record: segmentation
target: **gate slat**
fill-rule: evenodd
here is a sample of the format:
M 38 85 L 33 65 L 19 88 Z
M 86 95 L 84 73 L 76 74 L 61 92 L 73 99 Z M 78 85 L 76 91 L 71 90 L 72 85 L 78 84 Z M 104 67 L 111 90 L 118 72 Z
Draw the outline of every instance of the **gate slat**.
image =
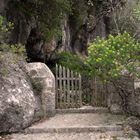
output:
M 78 101 L 77 103 L 78 97 L 77 98 L 78 95 L 77 91 L 79 90 L 77 90 L 78 86 L 77 81 L 78 83 L 77 78 L 77 72 L 75 72 L 74 75 L 75 78 L 74 91 L 73 97 L 75 106 L 77 107 Z
M 71 70 L 67 69 L 67 106 L 70 107 L 70 93 L 69 95 L 70 91 L 70 78 L 69 80 L 70 75 L 70 71 Z
M 63 108 L 63 96 L 62 83 L 62 78 L 61 80 L 62 76 L 62 68 L 63 67 L 59 66 L 59 81 L 60 95 L 60 108 Z
M 94 78 L 95 86 L 94 84 L 95 88 L 93 95 L 95 95 L 94 98 L 95 106 L 99 106 L 98 105 L 97 99 L 98 101 L 97 94 L 97 80 L 98 79 Z
M 63 69 L 63 88 L 64 94 L 63 98 L 64 106 L 66 106 L 66 101 L 67 103 L 66 98 L 66 74 L 65 67 L 61 68 Z
M 58 108 L 59 104 L 59 100 L 58 102 L 59 97 L 58 84 L 58 65 L 56 63 L 56 83 L 55 81 L 56 88 L 56 92 L 57 90 L 56 95 L 56 99 L 55 97 L 56 103 L 56 108 Z
M 73 107 L 74 101 L 73 95 L 74 93 L 74 86 L 75 88 L 74 83 L 74 75 L 73 71 L 70 71 L 71 79 L 72 79 L 71 82 L 70 97 L 70 101 L 71 107 Z
M 81 85 L 82 85 L 81 79 L 81 75 L 79 73 L 79 97 L 80 103 L 79 101 L 80 105 L 81 108 L 82 105 L 82 89 Z

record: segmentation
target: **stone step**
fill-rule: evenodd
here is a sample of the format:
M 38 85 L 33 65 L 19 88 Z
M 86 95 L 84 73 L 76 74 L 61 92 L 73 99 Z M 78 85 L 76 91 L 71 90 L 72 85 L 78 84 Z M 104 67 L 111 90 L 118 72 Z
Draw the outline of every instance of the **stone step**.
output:
M 88 133 L 43 133 L 27 134 L 14 134 L 9 137 L 13 138 L 9 140 L 140 140 L 140 139 L 136 137 L 124 136 L 126 135 L 118 136 L 121 134 L 117 131 L 118 133 L 107 132 L 107 133 L 94 132 Z
M 26 135 L 27 134 L 40 133 L 83 133 L 98 132 L 118 132 L 116 131 L 121 132 L 122 130 L 122 126 L 116 125 L 100 125 L 98 126 L 79 126 L 75 127 L 77 126 L 67 127 L 57 127 L 53 128 L 49 127 L 51 128 L 47 127 L 46 128 L 42 127 L 44 128 L 39 127 L 33 128 L 35 127 L 31 127 L 25 130 Z
M 59 114 L 74 113 L 109 113 L 109 112 L 108 108 L 104 107 L 94 107 L 88 106 L 84 106 L 80 108 L 76 108 L 64 109 L 56 109 L 56 113 Z
M 113 115 L 109 113 L 67 113 L 65 114 L 57 114 L 53 117 L 42 121 L 35 124 L 27 129 L 26 130 L 27 133 L 56 133 L 54 132 L 64 133 L 69 132 L 67 133 L 73 132 L 77 132 L 75 133 L 82 132 L 91 132 L 98 131 L 102 132 L 109 131 L 121 131 L 122 129 L 122 121 L 124 120 L 125 116 L 119 115 Z

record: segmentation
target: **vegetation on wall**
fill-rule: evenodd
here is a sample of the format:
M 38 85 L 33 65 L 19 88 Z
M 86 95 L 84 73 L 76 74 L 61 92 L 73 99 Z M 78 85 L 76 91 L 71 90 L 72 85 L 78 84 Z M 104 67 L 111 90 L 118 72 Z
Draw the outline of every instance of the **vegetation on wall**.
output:
M 140 76 L 139 72 L 137 71 L 137 67 L 140 67 L 140 46 L 139 41 L 140 35 L 140 31 L 138 30 L 140 26 L 140 2 L 135 3 L 134 7 L 127 9 L 126 0 L 9 0 L 7 8 L 6 14 L 11 16 L 18 27 L 17 30 L 22 28 L 22 31 L 18 33 L 21 38 L 24 37 L 20 34 L 24 34 L 24 29 L 23 27 L 27 26 L 25 36 L 25 43 L 27 43 L 29 47 L 29 53 L 34 60 L 32 61 L 39 61 L 43 58 L 44 63 L 48 57 L 54 55 L 50 53 L 60 51 L 57 46 L 62 46 L 63 38 L 66 45 L 64 47 L 65 50 L 69 50 L 76 54 L 82 54 L 82 56 L 78 56 L 68 52 L 63 52 L 58 55 L 58 63 L 72 70 L 91 77 L 99 77 L 105 81 L 115 81 L 124 73 L 130 76 Z M 3 60 L 3 52 L 9 52 L 13 54 L 13 55 L 18 54 L 21 56 L 24 56 L 25 52 L 24 46 L 20 44 L 7 44 L 9 32 L 14 26 L 11 21 L 7 23 L 5 19 L 0 15 L 0 62 L 4 61 Z M 36 92 L 41 92 L 42 88 L 42 84 L 36 81 L 32 81 L 33 87 Z M 54 47 L 51 43 L 53 52 L 45 50 L 50 49 L 46 42 L 53 39 L 56 41 Z M 98 37 L 92 43 L 88 44 L 97 34 L 101 35 L 103 31 L 105 39 Z M 3 65 L 0 69 L 0 74 L 7 75 L 7 70 Z M 62 38 L 62 27 L 65 19 L 67 22 L 67 26 L 64 30 L 64 35 Z M 99 31 L 96 34 L 96 29 Z M 20 39 L 16 36 L 19 41 L 20 43 Z M 104 27 L 99 28 L 100 25 Z M 57 42 L 59 39 L 59 45 Z M 70 49 L 65 47 L 71 47 Z M 88 47 L 88 53 L 86 52 Z M 126 30 L 128 32 L 123 32 Z M 108 36 L 109 32 L 111 34 Z M 34 37 L 32 34 L 33 31 Z M 124 10 L 126 7 L 126 11 Z M 52 60 L 51 63 L 52 66 Z
M 12 64 L 13 63 L 14 64 L 18 62 L 18 60 L 23 60 L 23 58 L 26 59 L 25 51 L 25 47 L 20 44 L 7 44 L 6 41 L 7 43 L 7 38 L 9 31 L 13 29 L 14 28 L 13 25 L 14 27 L 13 23 L 9 22 L 6 23 L 4 20 L 4 19 L 0 14 L 0 75 L 6 76 L 9 72 L 8 68 L 6 68 L 8 67 L 1 62 L 6 61 L 5 58 L 5 54 L 12 54 L 13 58 L 12 56 L 12 60 L 10 60 Z M 20 55 L 20 59 L 19 57 Z
M 106 83 L 111 83 L 114 87 L 121 98 L 122 100 L 122 108 L 123 106 L 125 110 L 126 109 L 128 101 L 128 96 L 129 98 L 131 94 L 132 96 L 133 91 L 127 90 L 125 86 L 120 84 L 120 80 L 124 78 L 127 78 L 132 81 L 134 77 L 140 77 L 140 73 L 138 69 L 140 66 L 140 45 L 129 33 L 125 32 L 122 34 L 118 34 L 117 36 L 109 35 L 107 39 L 103 39 L 99 37 L 96 38 L 94 42 L 89 45 L 87 58 L 82 58 L 69 53 L 61 53 L 60 55 L 59 64 L 60 64 L 74 71 L 80 72 L 80 73 L 90 77 L 93 78 L 93 77 L 97 77 L 102 81 Z
M 40 92 L 41 93 L 43 89 L 43 85 L 40 81 L 35 79 L 31 79 L 31 82 L 34 92 L 40 96 Z
M 5 52 L 10 52 L 14 54 L 19 54 L 20 56 L 24 56 L 25 52 L 25 50 L 24 46 L 23 46 L 20 44 L 9 44 L 5 43 L 8 41 L 6 40 L 9 32 L 11 30 L 15 27 L 14 26 L 12 22 L 8 22 L 6 23 L 5 24 L 4 19 L 0 14 L 0 51 Z
M 140 20 L 140 2 L 138 1 L 134 7 L 132 11 L 132 13 L 133 17 L 137 19 L 139 22 Z
M 75 55 L 69 52 L 64 52 L 57 54 L 58 62 L 58 64 L 59 64 L 68 68 L 76 72 L 78 72 L 82 74 L 86 74 L 87 76 L 88 72 L 87 74 L 88 68 L 84 63 L 84 57 L 83 59 L 81 55 L 81 57 L 77 55 Z
M 38 28 L 40 29 L 42 33 L 42 37 L 46 40 L 51 40 L 54 35 L 58 37 L 61 31 L 61 22 L 62 20 L 69 11 L 70 13 L 70 7 L 71 3 L 70 0 L 53 0 L 49 1 L 43 0 L 28 0 L 30 1 L 24 0 L 26 1 L 22 0 L 20 1 L 18 0 L 10 0 L 9 3 L 9 11 L 10 9 L 14 10 L 12 11 L 21 15 L 24 15 L 27 21 L 30 21 L 33 17 L 37 23 Z
M 131 1 L 127 0 L 125 6 L 119 9 L 115 9 L 112 13 L 113 13 L 110 19 L 111 23 L 110 31 L 111 31 L 110 33 L 114 35 L 118 34 L 119 33 L 124 33 L 122 32 L 126 31 L 133 37 L 137 40 L 139 41 L 140 33 L 139 27 L 140 23 L 139 20 L 140 4 L 138 0 Z
M 73 54 L 66 52 L 59 54 L 60 60 L 59 58 L 59 63 L 62 65 L 67 67 L 75 71 L 81 72 L 91 76 L 97 76 L 105 80 L 111 81 L 109 80 L 115 79 L 122 75 L 122 73 L 126 70 L 128 75 L 135 76 L 140 76 L 138 70 L 137 72 L 137 68 L 140 64 L 140 55 L 139 57 L 140 49 L 140 44 L 132 37 L 131 37 L 129 33 L 125 32 L 123 34 L 119 34 L 116 36 L 110 35 L 109 34 L 108 39 L 102 39 L 99 37 L 96 38 L 94 42 L 89 45 L 87 58 L 83 58 Z
M 61 34 L 61 23 L 68 13 L 71 17 L 75 23 L 73 23 L 73 27 L 76 24 L 84 24 L 84 20 L 89 20 L 84 18 L 85 14 L 87 14 L 87 18 L 90 18 L 91 15 L 94 15 L 96 19 L 95 24 L 97 23 L 98 17 L 101 18 L 104 16 L 108 16 L 111 13 L 115 13 L 118 14 L 116 9 L 121 6 L 123 6 L 125 2 L 124 0 L 118 1 L 119 0 L 111 1 L 106 1 L 108 0 L 102 1 L 103 0 L 98 1 L 88 0 L 89 1 L 83 0 L 79 5 L 79 1 L 65 0 L 52 0 L 54 1 L 36 0 L 27 1 L 9 0 L 9 9 L 14 9 L 18 12 L 24 14 L 27 20 L 30 20 L 33 16 L 37 21 L 39 27 L 43 34 L 44 38 L 49 40 L 51 38 L 55 35 Z M 98 75 L 104 78 L 109 77 L 118 77 L 119 73 L 124 69 L 126 69 L 130 72 L 135 71 L 134 65 L 138 64 L 133 62 L 138 61 L 139 45 L 128 33 L 121 34 L 124 30 L 119 28 L 120 24 L 116 22 L 115 26 L 119 29 L 119 34 L 115 37 L 110 34 L 107 40 L 99 38 L 96 39 L 94 43 L 91 44 L 88 50 L 88 57 L 86 63 L 85 60 L 75 55 L 68 53 L 63 53 L 59 54 L 59 63 L 77 71 L 81 71 L 87 73 L 91 75 Z M 22 52 L 22 48 L 17 45 L 1 45 L 1 50 L 7 50 L 8 46 L 14 53 L 18 51 Z M 139 20 L 139 6 L 137 5 L 132 12 L 133 17 Z M 8 32 L 7 28 L 2 27 L 4 32 Z M 84 10 L 81 14 L 80 10 L 84 8 Z M 114 21 L 119 21 L 114 18 L 114 14 L 113 15 Z M 96 9 L 99 8 L 98 15 Z M 12 26 L 11 22 L 10 24 L 6 26 Z M 94 26 L 90 29 L 94 28 Z M 66 62 L 67 59 L 67 64 Z

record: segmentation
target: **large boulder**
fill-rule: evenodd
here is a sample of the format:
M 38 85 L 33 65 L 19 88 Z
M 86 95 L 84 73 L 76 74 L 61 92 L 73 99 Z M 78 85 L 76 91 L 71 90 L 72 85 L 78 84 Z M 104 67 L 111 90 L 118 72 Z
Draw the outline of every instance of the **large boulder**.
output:
M 24 66 L 25 64 L 26 63 L 16 57 L 12 54 L 0 54 L 0 102 L 0 132 L 14 132 L 19 131 L 27 127 L 32 123 L 34 116 L 34 114 L 37 104 L 30 82 L 29 78 L 24 71 L 23 65 Z

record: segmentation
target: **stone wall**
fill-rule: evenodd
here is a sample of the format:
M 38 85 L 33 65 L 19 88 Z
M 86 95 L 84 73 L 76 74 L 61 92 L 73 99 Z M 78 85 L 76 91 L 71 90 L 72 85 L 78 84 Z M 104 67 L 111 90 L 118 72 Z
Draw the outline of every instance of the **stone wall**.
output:
M 91 89 L 93 89 L 93 94 L 92 92 L 93 99 L 91 104 L 94 106 L 95 106 L 96 102 L 98 102 L 97 104 L 104 105 L 106 104 L 108 108 L 109 108 L 112 113 L 119 114 L 123 113 L 123 109 L 125 108 L 125 101 L 127 105 L 129 103 L 128 98 L 134 95 L 135 92 L 134 87 L 134 82 L 133 78 L 126 76 L 123 75 L 122 77 L 116 80 L 113 81 L 115 82 L 103 82 L 103 81 L 98 79 L 97 81 L 92 83 L 91 85 Z M 140 84 L 135 82 L 135 86 L 137 86 Z M 96 100 L 99 99 L 99 101 Z M 89 84 L 88 86 L 90 86 Z M 87 94 L 89 94 L 88 92 Z
M 134 94 L 131 95 L 129 99 L 128 105 L 128 109 L 129 111 L 132 115 L 140 117 L 140 79 L 135 79 L 134 83 L 134 87 L 135 91 Z
M 37 113 L 36 114 L 37 116 L 35 117 L 44 117 L 48 116 L 46 117 L 54 116 L 55 114 L 55 78 L 54 76 L 48 67 L 43 63 L 30 63 L 26 65 L 26 67 L 29 77 L 30 75 L 31 81 L 33 80 L 38 81 L 42 84 L 43 88 L 41 92 L 39 93 L 38 93 L 37 97 L 39 97 L 41 102 L 41 106 L 39 108 Z

